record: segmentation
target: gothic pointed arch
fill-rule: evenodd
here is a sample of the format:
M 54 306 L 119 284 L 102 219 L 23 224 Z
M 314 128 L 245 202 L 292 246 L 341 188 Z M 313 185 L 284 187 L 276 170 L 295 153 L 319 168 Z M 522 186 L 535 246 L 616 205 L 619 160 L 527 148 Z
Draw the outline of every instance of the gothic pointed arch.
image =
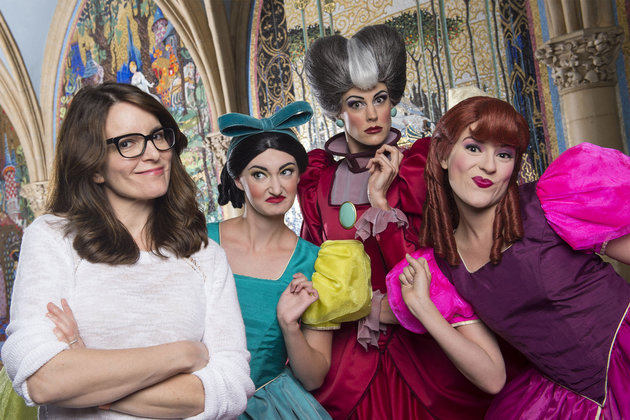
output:
M 214 126 L 219 115 L 226 112 L 226 101 L 223 94 L 224 91 L 229 91 L 230 87 L 225 84 L 225 77 L 221 77 L 218 58 L 213 47 L 213 38 L 206 17 L 206 13 L 201 2 L 191 2 L 183 0 L 156 0 L 155 2 L 162 10 L 165 16 L 172 24 L 186 46 L 198 68 L 206 90 L 210 109 L 212 113 L 211 118 Z
M 0 61 L 0 103 L 10 121 L 23 148 L 26 162 L 31 181 L 38 181 L 47 178 L 47 170 L 44 149 L 44 138 L 43 121 L 39 104 L 25 65 L 17 45 L 1 12 L 0 14 L 0 48 L 6 60 L 6 65 Z
M 46 159 L 49 167 L 51 167 L 54 156 L 55 132 L 55 125 L 56 121 L 55 110 L 55 97 L 57 70 L 59 66 L 63 49 L 65 36 L 71 21 L 75 6 L 70 7 L 67 3 L 63 5 L 60 1 L 55 9 L 52 21 L 54 24 L 50 27 L 45 47 L 44 56 L 42 62 L 43 68 L 40 89 L 40 100 L 44 125 L 45 140 L 44 147 Z

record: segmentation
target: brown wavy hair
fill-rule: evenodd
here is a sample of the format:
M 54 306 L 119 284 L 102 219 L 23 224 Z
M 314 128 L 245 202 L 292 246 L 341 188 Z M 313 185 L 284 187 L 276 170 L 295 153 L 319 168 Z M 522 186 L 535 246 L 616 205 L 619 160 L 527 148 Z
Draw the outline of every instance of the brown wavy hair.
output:
M 138 260 L 140 253 L 139 248 L 129 232 L 116 216 L 107 198 L 102 184 L 94 182 L 95 174 L 102 173 L 109 150 L 105 142 L 106 117 L 113 104 L 124 102 L 134 105 L 155 116 L 163 126 L 174 129 L 176 138 L 171 160 L 170 183 L 166 194 L 154 200 L 153 210 L 145 228 L 150 249 L 157 255 L 165 257 L 162 251 L 170 251 L 179 258 L 191 256 L 208 243 L 205 219 L 196 202 L 196 186 L 186 171 L 179 156 L 188 143 L 186 136 L 179 129 L 177 123 L 165 107 L 155 98 L 132 85 L 115 83 L 105 83 L 95 87 L 84 87 L 73 98 L 58 135 L 48 200 L 46 208 L 48 212 L 66 218 L 65 235 L 74 235 L 73 246 L 79 256 L 93 263 L 132 264 Z
M 524 118 L 508 103 L 494 98 L 477 96 L 469 98 L 459 103 L 442 116 L 436 126 L 431 142 L 425 170 L 425 180 L 428 192 L 423 211 L 423 224 L 421 228 L 420 246 L 432 246 L 437 255 L 446 259 L 449 264 L 455 266 L 460 262 L 453 232 L 459 222 L 459 216 L 448 178 L 447 170 L 443 169 L 440 163 L 448 158 L 453 147 L 464 130 L 473 123 L 477 122 L 476 129 L 470 133 L 477 139 L 513 146 L 516 150 L 514 168 L 506 194 L 497 205 L 493 228 L 493 243 L 489 259 L 494 265 L 501 261 L 501 250 L 504 245 L 513 243 L 523 237 L 523 229 L 521 220 L 517 179 L 523 155 L 529 142 L 529 128 Z

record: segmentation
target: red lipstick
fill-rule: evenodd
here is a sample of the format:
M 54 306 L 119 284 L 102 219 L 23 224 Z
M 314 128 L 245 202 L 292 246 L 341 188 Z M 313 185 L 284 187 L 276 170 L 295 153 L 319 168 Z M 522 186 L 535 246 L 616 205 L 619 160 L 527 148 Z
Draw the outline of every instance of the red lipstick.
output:
M 476 185 L 481 188 L 488 188 L 494 184 L 491 180 L 487 179 L 484 178 L 480 176 L 477 176 L 472 178 Z
M 286 197 L 281 195 L 279 196 L 271 196 L 264 201 L 275 204 L 284 201 Z
M 365 133 L 370 134 L 375 134 L 379 133 L 383 130 L 382 127 L 378 126 L 372 126 L 374 127 L 370 127 L 364 131 Z

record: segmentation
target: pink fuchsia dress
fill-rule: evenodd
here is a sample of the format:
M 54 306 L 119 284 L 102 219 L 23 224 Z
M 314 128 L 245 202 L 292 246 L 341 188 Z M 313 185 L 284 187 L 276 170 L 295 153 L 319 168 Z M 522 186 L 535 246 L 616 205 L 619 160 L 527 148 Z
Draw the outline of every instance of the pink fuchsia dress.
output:
M 452 364 L 435 341 L 427 334 L 416 334 L 397 325 L 381 325 L 381 335 L 372 336 L 372 343 L 365 347 L 357 341 L 358 322 L 347 322 L 334 332 L 331 367 L 323 385 L 313 394 L 335 419 L 482 419 L 492 398 L 471 385 Z M 420 139 L 409 149 L 404 151 L 398 175 L 388 190 L 387 199 L 393 212 L 381 212 L 371 208 L 367 196 L 367 185 L 369 174 L 365 166 L 372 156 L 368 154 L 349 154 L 343 133 L 330 139 L 323 150 L 319 149 L 309 152 L 309 167 L 302 175 L 298 189 L 298 197 L 304 219 L 302 237 L 318 245 L 327 240 L 352 239 L 358 234 L 371 261 L 371 279 L 373 290 L 388 294 L 385 278 L 386 273 L 409 252 L 416 250 L 426 189 L 423 177 L 429 139 Z M 354 228 L 344 229 L 339 220 L 340 205 L 346 201 L 354 202 L 358 220 Z M 396 145 L 401 133 L 393 129 L 386 143 Z M 334 156 L 342 159 L 335 162 Z
M 613 239 L 628 232 L 630 193 L 630 157 L 585 143 L 567 151 L 552 164 L 537 184 L 527 184 L 520 188 L 521 212 L 525 235 L 504 252 L 499 265 L 489 263 L 473 273 L 467 271 L 463 263 L 453 267 L 438 257 L 438 264 L 443 273 L 454 283 L 458 292 L 472 304 L 477 314 L 490 328 L 525 355 L 535 366 L 509 382 L 495 399 L 487 414 L 488 419 L 630 419 L 630 285 L 597 255 L 573 249 L 568 243 L 585 250 L 599 249 L 602 241 Z M 616 184 L 626 186 L 617 190 Z

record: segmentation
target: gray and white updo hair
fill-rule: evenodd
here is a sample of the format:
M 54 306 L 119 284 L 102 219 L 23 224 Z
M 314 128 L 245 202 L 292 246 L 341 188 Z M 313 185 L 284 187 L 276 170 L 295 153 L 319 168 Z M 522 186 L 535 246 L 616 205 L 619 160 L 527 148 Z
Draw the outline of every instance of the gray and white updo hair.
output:
M 394 28 L 381 24 L 364 27 L 350 39 L 337 35 L 320 38 L 314 41 L 306 53 L 304 65 L 308 82 L 319 105 L 329 117 L 334 118 L 340 113 L 343 95 L 353 87 L 365 90 L 373 88 L 380 81 L 386 85 L 391 102 L 395 105 L 400 102 L 406 85 L 406 52 L 402 37 Z

